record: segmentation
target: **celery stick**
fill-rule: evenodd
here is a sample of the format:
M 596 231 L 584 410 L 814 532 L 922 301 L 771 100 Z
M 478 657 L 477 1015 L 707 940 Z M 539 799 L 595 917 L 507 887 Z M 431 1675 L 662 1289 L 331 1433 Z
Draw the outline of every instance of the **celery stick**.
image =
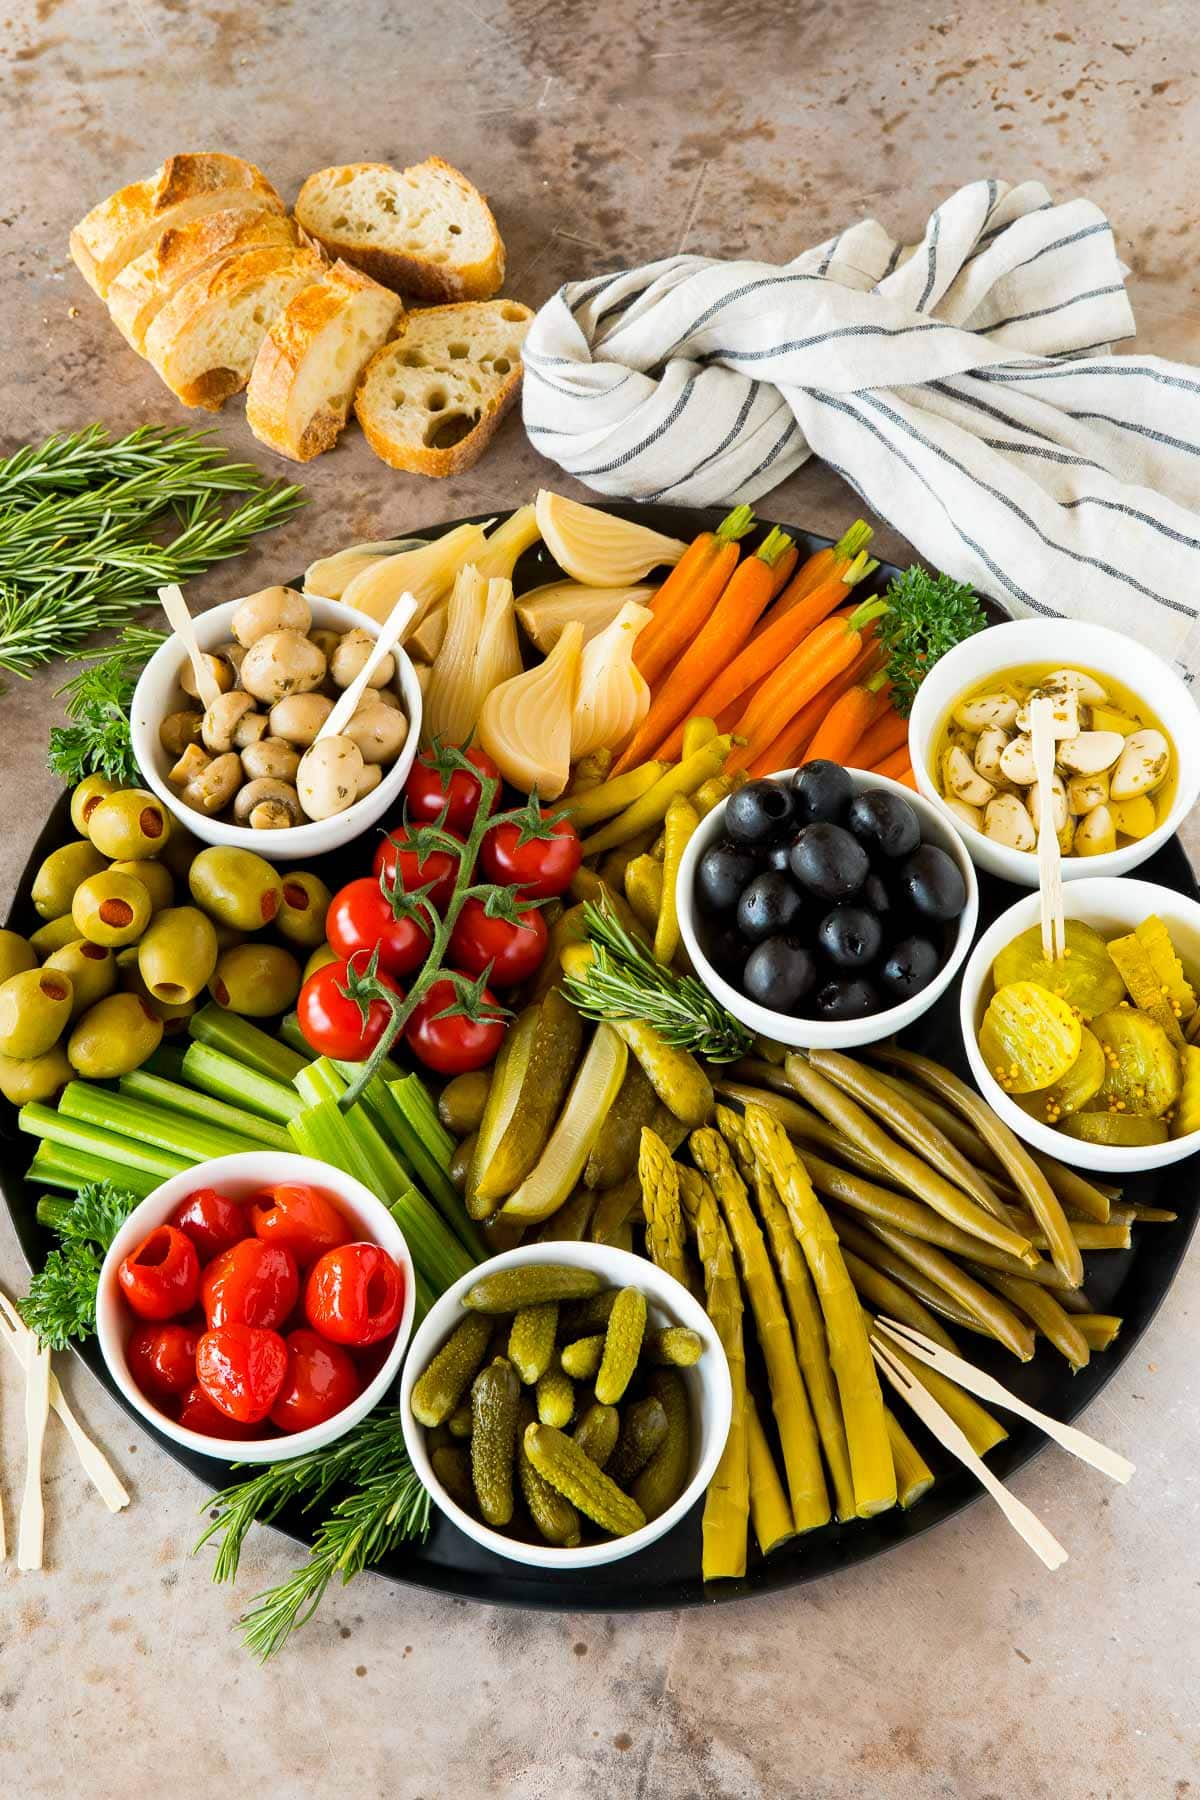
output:
M 462 1198 L 407 1116 L 397 1094 L 403 1083 L 385 1083 L 377 1079 L 370 1084 L 364 1094 L 364 1101 L 385 1133 L 397 1146 L 403 1159 L 411 1168 L 416 1182 L 423 1193 L 427 1194 L 458 1239 L 471 1254 L 474 1261 L 484 1260 L 489 1254 L 486 1241 L 478 1227 L 468 1216 Z
M 447 1172 L 457 1147 L 456 1141 L 443 1125 L 437 1113 L 433 1097 L 420 1075 L 413 1073 L 404 1077 L 398 1085 L 400 1091 L 396 1095 L 406 1114 L 420 1132 L 422 1141 Z
M 293 1085 L 306 1105 L 315 1105 L 326 1099 L 340 1100 L 346 1085 L 327 1058 L 318 1058 L 297 1072 L 293 1080 Z
M 290 1040 L 282 1041 L 243 1018 L 210 1003 L 192 1016 L 188 1025 L 189 1034 L 194 1040 L 221 1051 L 260 1073 L 281 1082 L 290 1082 L 299 1068 L 312 1056 L 302 1037 L 297 1045 L 289 1048 Z
M 291 1149 L 291 1141 L 283 1127 L 249 1112 L 191 1088 L 146 1072 L 141 1069 L 121 1078 L 118 1085 L 120 1093 L 135 1100 L 142 1099 L 276 1149 L 287 1151 Z
M 335 1102 L 326 1100 L 307 1108 L 288 1123 L 288 1132 L 301 1153 L 329 1164 L 354 1177 L 374 1192 L 376 1172 L 346 1127 L 343 1117 Z
M 218 1099 L 226 1100 L 284 1126 L 302 1110 L 304 1103 L 291 1086 L 255 1070 L 231 1056 L 204 1043 L 194 1042 L 189 1046 L 183 1061 L 183 1078 L 188 1084 Z
M 302 1032 L 296 1012 L 284 1015 L 277 1028 L 277 1034 L 281 1043 L 299 1056 L 302 1062 L 312 1060 L 313 1052 Z
M 75 1193 L 89 1182 L 108 1182 L 143 1198 L 160 1184 L 160 1176 L 98 1155 L 43 1140 L 39 1144 L 26 1173 L 26 1180 Z
M 184 1080 L 184 1048 L 177 1043 L 168 1044 L 165 1040 L 154 1053 L 141 1066 L 146 1072 L 174 1081 Z
M 253 1139 L 210 1125 L 78 1080 L 68 1084 L 59 1100 L 59 1114 L 120 1134 L 132 1141 L 150 1144 L 198 1162 L 255 1148 Z
M 156 1175 L 160 1181 L 187 1168 L 203 1158 L 174 1153 L 145 1139 L 127 1137 L 38 1103 L 29 1103 L 18 1113 L 18 1123 L 21 1129 L 53 1143 L 107 1159 L 122 1167 L 142 1170 Z

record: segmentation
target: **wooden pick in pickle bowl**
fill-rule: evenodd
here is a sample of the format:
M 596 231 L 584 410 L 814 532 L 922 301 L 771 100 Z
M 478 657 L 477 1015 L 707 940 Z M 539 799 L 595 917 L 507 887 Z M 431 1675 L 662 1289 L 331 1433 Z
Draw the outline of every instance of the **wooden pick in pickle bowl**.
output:
M 1056 741 L 1076 735 L 1078 728 L 1077 704 L 1073 692 L 1056 698 L 1040 694 L 1031 699 L 1029 708 L 1032 745 L 1038 793 L 1037 843 L 1043 955 L 1049 962 L 1061 959 L 1065 951 L 1065 931 L 1060 848 L 1054 814 L 1052 789 Z
M 343 734 L 376 670 L 406 632 L 418 609 L 418 601 L 407 591 L 396 602 L 358 675 L 343 692 L 299 762 L 295 780 L 304 810 L 310 818 L 321 819 L 345 810 L 354 803 L 363 765 L 359 745 Z
M 206 712 L 211 708 L 220 697 L 221 690 L 212 672 L 210 661 L 200 648 L 192 619 L 180 587 L 176 583 L 158 588 L 158 597 L 172 629 L 184 645 L 192 666 L 198 696 Z

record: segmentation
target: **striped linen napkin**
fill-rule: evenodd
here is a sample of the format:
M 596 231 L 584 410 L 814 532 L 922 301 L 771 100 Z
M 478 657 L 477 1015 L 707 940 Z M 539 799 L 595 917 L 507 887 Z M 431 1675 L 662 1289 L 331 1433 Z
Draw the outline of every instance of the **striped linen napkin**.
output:
M 602 494 L 701 506 L 756 500 L 814 455 L 823 459 L 930 561 L 1019 613 L 1080 617 L 1128 631 L 1172 661 L 1190 681 L 1200 669 L 1200 371 L 1151 356 L 1113 356 L 1109 346 L 1135 329 L 1109 222 L 1083 198 L 1056 205 L 1042 184 L 980 181 L 962 188 L 932 213 L 921 243 L 902 247 L 874 221 L 861 222 L 784 266 L 685 255 L 565 286 L 538 312 L 524 345 L 524 421 L 533 446 Z

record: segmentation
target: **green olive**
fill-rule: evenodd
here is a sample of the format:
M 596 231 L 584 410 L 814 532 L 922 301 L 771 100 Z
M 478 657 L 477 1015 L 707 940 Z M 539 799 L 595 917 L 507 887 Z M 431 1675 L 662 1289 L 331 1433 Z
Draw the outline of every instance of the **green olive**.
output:
M 223 953 L 218 960 L 209 988 L 219 1005 L 233 1012 L 252 1017 L 263 1017 L 286 1011 L 296 1000 L 301 984 L 301 970 L 296 958 L 282 947 L 249 941 Z
M 43 919 L 52 920 L 71 912 L 74 893 L 81 883 L 106 867 L 106 858 L 85 838 L 65 844 L 51 853 L 41 864 L 34 879 L 31 895 L 36 910 Z
M 18 1059 L 0 1055 L 0 1092 L 12 1105 L 21 1106 L 31 1103 L 50 1101 L 72 1077 L 73 1071 L 64 1050 L 59 1043 L 36 1058 Z
M 70 911 L 60 917 L 47 922 L 30 935 L 29 943 L 43 962 L 50 954 L 79 939 L 81 935 Z
M 312 974 L 328 964 L 339 960 L 337 953 L 328 944 L 323 942 L 314 949 L 306 961 L 303 971 L 303 980 L 307 981 Z
M 199 1002 L 194 999 L 174 1003 L 162 1001 L 150 992 L 135 961 L 119 969 L 121 991 L 140 997 L 154 1015 L 163 1022 L 165 1038 L 186 1030 L 187 1022 L 197 1009 Z
M 67 1045 L 67 1055 L 72 1067 L 79 1075 L 91 1079 L 113 1079 L 129 1073 L 141 1066 L 158 1047 L 163 1037 L 163 1024 L 142 997 L 134 993 L 120 992 L 105 997 L 83 1014 L 72 1029 Z
M 16 932 L 8 929 L 0 929 L 0 983 L 10 976 L 28 970 L 37 965 L 37 952 L 31 942 Z
M 142 859 L 158 855 L 166 848 L 170 826 L 169 814 L 162 802 L 146 789 L 133 788 L 118 791 L 106 797 L 94 808 L 89 819 L 89 835 L 94 846 L 105 856 L 114 860 Z
M 89 1007 L 114 990 L 117 984 L 117 961 L 112 949 L 85 939 L 77 939 L 70 944 L 54 952 L 46 960 L 44 968 L 61 970 L 70 977 L 73 993 L 70 1016 L 73 1020 Z
M 62 971 L 25 970 L 10 977 L 0 986 L 0 1054 L 17 1059 L 39 1058 L 52 1048 L 69 1020 L 72 1001 L 72 982 Z
M 166 908 L 154 917 L 141 940 L 138 952 L 138 969 L 151 997 L 170 1006 L 190 1002 L 207 984 L 217 964 L 218 954 L 217 936 L 211 920 L 196 906 Z
M 491 1070 L 477 1070 L 461 1074 L 450 1080 L 443 1089 L 437 1104 L 438 1115 L 443 1125 L 456 1137 L 465 1138 L 479 1129 L 491 1082 Z
M 149 895 L 153 914 L 171 905 L 174 895 L 174 882 L 170 871 L 162 862 L 150 859 L 132 859 L 113 862 L 110 866 L 111 872 L 129 875 L 140 881 Z
M 214 846 L 205 849 L 194 859 L 189 872 L 189 884 L 193 900 L 215 920 L 239 930 L 255 931 L 272 922 L 278 914 L 282 897 L 282 882 L 271 865 L 255 853 L 238 848 Z
M 449 1179 L 459 1193 L 465 1193 L 470 1180 L 472 1166 L 478 1142 L 478 1132 L 473 1132 L 458 1143 L 451 1159 L 448 1169 Z
M 175 818 L 171 819 L 171 827 L 166 846 L 162 853 L 162 862 L 176 879 L 182 881 L 186 879 L 192 862 L 203 847 L 201 841 Z
M 75 830 L 82 835 L 88 835 L 88 823 L 92 813 L 101 800 L 118 791 L 118 784 L 102 775 L 94 774 L 87 776 L 77 784 L 72 793 L 70 804 L 70 817 Z
M 77 888 L 72 908 L 72 916 L 79 933 L 95 943 L 118 947 L 132 943 L 142 935 L 151 917 L 150 897 L 144 885 L 134 877 L 108 870 L 92 876 Z
M 222 952 L 246 941 L 247 934 L 217 920 L 212 921 L 216 935 L 218 952 Z
M 310 873 L 299 871 L 288 871 L 282 878 L 282 899 L 276 921 L 278 932 L 291 943 L 305 949 L 311 949 L 324 942 L 326 913 L 332 896 L 330 890 L 320 878 Z

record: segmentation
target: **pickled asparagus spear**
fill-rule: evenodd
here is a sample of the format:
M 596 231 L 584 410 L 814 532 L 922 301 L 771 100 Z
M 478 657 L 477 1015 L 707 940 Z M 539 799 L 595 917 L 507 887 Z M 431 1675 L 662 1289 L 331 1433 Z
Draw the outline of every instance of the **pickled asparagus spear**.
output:
M 833 1487 L 837 1519 L 844 1520 L 856 1517 L 853 1483 L 840 1402 L 829 1359 L 824 1323 L 808 1266 L 767 1169 L 753 1153 L 742 1119 L 726 1107 L 717 1107 L 718 1126 L 732 1148 L 742 1176 L 752 1190 L 791 1321 L 797 1355 Z
M 706 1176 L 717 1199 L 734 1248 L 767 1371 L 772 1407 L 777 1424 L 795 1527 L 802 1532 L 828 1523 L 831 1513 L 822 1466 L 819 1440 L 798 1364 L 793 1337 L 763 1236 L 750 1206 L 749 1197 L 722 1136 L 710 1127 L 693 1132 L 688 1142 L 696 1164 Z
M 747 1393 L 746 1404 L 751 1521 L 761 1552 L 765 1555 L 795 1534 L 792 1511 L 769 1446 L 752 1393 Z
M 746 1130 L 754 1152 L 765 1164 L 789 1216 L 813 1278 L 825 1322 L 830 1360 L 839 1390 L 859 1516 L 870 1516 L 896 1504 L 895 1470 L 887 1434 L 883 1403 L 859 1303 L 843 1261 L 835 1232 L 782 1125 L 764 1109 L 752 1104 L 745 1113 Z
M 648 1128 L 643 1128 L 640 1140 L 638 1172 L 646 1221 L 646 1253 L 660 1269 L 686 1285 L 686 1237 L 680 1203 L 678 1169 L 669 1151 L 657 1134 Z
M 933 1486 L 934 1475 L 890 1409 L 885 1409 L 887 1426 L 896 1472 L 899 1505 L 907 1511 Z
M 705 1580 L 740 1576 L 745 1573 L 749 1506 L 749 1489 L 745 1362 L 741 1298 L 732 1249 L 714 1195 L 703 1177 L 688 1167 L 679 1168 L 680 1201 L 695 1233 L 705 1281 L 706 1307 L 727 1357 L 733 1389 L 733 1406 L 729 1434 L 718 1466 L 707 1491 L 703 1519 L 702 1575 Z

